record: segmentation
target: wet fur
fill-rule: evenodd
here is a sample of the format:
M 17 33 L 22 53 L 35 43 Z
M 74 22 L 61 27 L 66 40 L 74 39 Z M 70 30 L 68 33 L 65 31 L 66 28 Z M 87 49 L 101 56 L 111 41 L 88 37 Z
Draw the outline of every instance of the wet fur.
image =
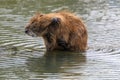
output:
M 75 51 L 79 52 L 80 51 L 85 51 L 87 47 L 87 39 L 88 37 L 86 28 L 84 24 L 80 18 L 76 17 L 73 13 L 65 12 L 57 12 L 57 13 L 41 14 L 37 14 L 33 17 L 32 18 L 26 28 L 27 30 L 31 31 L 37 35 L 38 36 L 43 37 L 46 47 L 48 51 L 57 50 L 62 50 Z

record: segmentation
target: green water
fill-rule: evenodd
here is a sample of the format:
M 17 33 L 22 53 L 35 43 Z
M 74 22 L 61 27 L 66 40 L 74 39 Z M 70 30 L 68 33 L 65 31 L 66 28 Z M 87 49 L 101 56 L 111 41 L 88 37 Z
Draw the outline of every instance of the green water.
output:
M 0 80 L 120 80 L 120 43 L 120 1 L 118 0 L 0 0 Z M 86 52 L 82 53 L 65 52 L 59 51 L 50 52 L 46 52 L 42 38 L 34 38 L 29 36 L 24 33 L 24 27 L 28 22 L 31 17 L 37 12 L 48 13 L 59 11 L 60 10 L 69 10 L 74 13 L 78 16 L 82 17 L 87 27 L 89 37 L 88 42 L 89 49 Z

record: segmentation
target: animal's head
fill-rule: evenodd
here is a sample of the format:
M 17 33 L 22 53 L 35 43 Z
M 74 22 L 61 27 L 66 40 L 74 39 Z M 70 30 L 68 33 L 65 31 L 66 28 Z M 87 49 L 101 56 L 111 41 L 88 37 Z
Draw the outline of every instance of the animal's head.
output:
M 56 29 L 54 28 L 58 27 L 60 20 L 60 18 L 56 17 L 53 16 L 55 15 L 43 14 L 35 14 L 37 15 L 33 16 L 29 22 L 29 23 L 25 28 L 25 33 L 29 35 L 34 37 L 35 35 L 35 37 L 40 36 L 42 36 L 49 32 L 51 29 L 52 28 Z

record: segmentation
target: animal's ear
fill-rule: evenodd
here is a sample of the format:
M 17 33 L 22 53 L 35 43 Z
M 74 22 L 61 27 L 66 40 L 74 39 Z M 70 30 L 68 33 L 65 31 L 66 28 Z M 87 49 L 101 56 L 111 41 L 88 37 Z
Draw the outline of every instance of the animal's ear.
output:
M 41 16 L 45 15 L 39 12 L 36 12 L 35 16 L 36 15 L 39 17 L 43 17 Z
M 60 18 L 55 17 L 53 18 L 52 19 L 52 24 L 59 24 L 60 20 Z

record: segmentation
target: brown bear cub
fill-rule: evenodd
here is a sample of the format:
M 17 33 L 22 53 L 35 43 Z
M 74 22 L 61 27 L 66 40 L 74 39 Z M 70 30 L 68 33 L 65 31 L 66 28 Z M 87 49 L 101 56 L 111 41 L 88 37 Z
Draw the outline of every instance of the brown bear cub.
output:
M 49 51 L 56 50 L 60 50 L 73 51 L 78 52 L 85 51 L 87 48 L 87 39 L 88 37 L 86 28 L 84 24 L 80 18 L 76 17 L 73 13 L 67 12 L 62 11 L 64 12 L 60 12 L 45 14 L 37 14 L 31 18 L 30 22 L 29 23 L 25 28 L 25 33 L 31 36 L 43 37 L 45 44 L 47 50 Z

